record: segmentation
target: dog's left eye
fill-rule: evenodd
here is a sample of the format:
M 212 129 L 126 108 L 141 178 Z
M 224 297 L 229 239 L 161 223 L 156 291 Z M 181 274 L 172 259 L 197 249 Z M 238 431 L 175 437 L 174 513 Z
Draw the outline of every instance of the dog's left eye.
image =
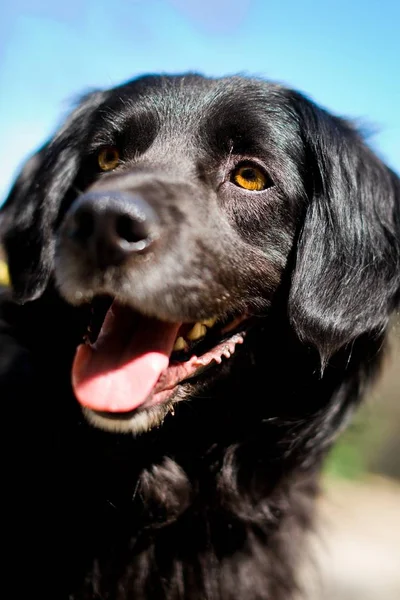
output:
M 250 191 L 260 191 L 264 190 L 272 185 L 271 181 L 264 171 L 260 167 L 249 164 L 240 165 L 235 168 L 232 173 L 232 181 L 238 186 Z
M 97 157 L 99 166 L 103 171 L 108 171 L 112 170 L 117 167 L 120 161 L 120 157 L 119 152 L 117 148 L 113 146 L 107 146 L 100 150 Z

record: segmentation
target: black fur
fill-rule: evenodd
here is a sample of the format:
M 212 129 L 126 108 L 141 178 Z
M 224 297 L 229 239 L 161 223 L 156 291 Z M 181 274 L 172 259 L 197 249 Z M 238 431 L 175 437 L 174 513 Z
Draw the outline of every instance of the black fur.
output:
M 24 167 L 2 211 L 2 233 L 14 288 L 14 301 L 4 296 L 1 308 L 0 384 L 5 427 L 13 432 L 6 446 L 12 458 L 5 474 L 12 531 L 6 541 L 13 598 L 35 595 L 57 599 L 279 600 L 292 598 L 298 589 L 297 573 L 313 518 L 313 508 L 322 460 L 380 366 L 390 314 L 398 307 L 400 292 L 400 180 L 374 155 L 351 124 L 329 114 L 303 96 L 279 85 L 243 78 L 208 79 L 189 74 L 181 77 L 146 76 L 109 91 L 88 94 L 57 134 Z M 172 413 L 167 415 L 162 425 L 136 437 L 103 432 L 87 425 L 73 397 L 70 380 L 71 362 L 87 319 L 85 305 L 74 306 L 74 290 L 81 290 L 86 299 L 93 293 L 123 294 L 135 310 L 171 321 L 195 321 L 217 313 L 220 317 L 246 312 L 254 317 L 243 344 L 228 360 L 181 387 Z M 103 274 L 88 256 L 69 246 L 64 224 L 79 197 L 88 190 L 140 192 L 159 217 L 160 243 L 146 262 L 134 261 Z M 242 161 L 254 161 L 268 172 L 268 187 L 259 193 L 242 190 L 232 180 L 232 169 Z M 123 164 L 112 174 L 99 174 L 94 157 L 99 148 L 115 143 L 122 151 Z

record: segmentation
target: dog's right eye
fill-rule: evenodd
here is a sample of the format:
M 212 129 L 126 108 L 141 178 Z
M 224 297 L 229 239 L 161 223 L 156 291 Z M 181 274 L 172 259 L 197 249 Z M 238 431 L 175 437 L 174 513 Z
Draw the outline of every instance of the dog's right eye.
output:
M 108 146 L 101 149 L 97 156 L 99 167 L 104 171 L 108 171 L 112 170 L 117 167 L 120 161 L 120 157 L 119 152 L 117 148 L 113 146 Z

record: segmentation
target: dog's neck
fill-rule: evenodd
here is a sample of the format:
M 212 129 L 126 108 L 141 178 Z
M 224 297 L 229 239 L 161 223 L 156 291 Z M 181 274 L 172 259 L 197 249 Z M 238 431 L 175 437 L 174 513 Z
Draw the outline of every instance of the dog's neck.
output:
M 198 598 L 233 599 L 246 597 L 273 600 L 286 599 L 288 591 L 295 588 L 294 574 L 305 548 L 304 531 L 309 528 L 313 517 L 313 502 L 316 490 L 315 468 L 296 475 L 285 470 L 282 465 L 259 455 L 263 440 L 250 444 L 233 444 L 227 447 L 215 446 L 202 456 L 193 454 L 193 448 L 175 447 L 175 456 L 170 456 L 143 440 L 114 439 L 108 448 L 95 436 L 87 465 L 76 446 L 76 462 L 80 462 L 80 486 L 76 481 L 76 468 L 72 469 L 73 489 L 81 492 L 69 500 L 67 511 L 73 516 L 74 530 L 69 523 L 65 535 L 77 562 L 86 573 L 85 584 L 71 597 L 75 600 L 94 597 L 106 589 L 114 597 L 129 600 L 140 598 Z M 68 571 L 62 576 L 70 580 L 71 563 L 67 561 Z M 117 597 L 117 583 L 125 582 Z M 81 543 L 79 556 L 76 545 L 78 535 Z M 151 441 L 157 446 L 157 435 Z M 277 561 L 282 567 L 277 571 Z M 173 419 L 180 419 L 178 412 Z
M 29 478 L 35 472 L 35 485 L 42 495 L 30 497 L 30 515 L 35 514 L 35 520 L 23 518 L 19 525 L 31 539 L 42 539 L 42 551 L 37 558 L 50 564 L 59 589 L 61 580 L 65 582 L 65 597 L 71 600 L 84 600 L 103 596 L 122 600 L 191 598 L 285 600 L 295 587 L 294 574 L 305 545 L 304 532 L 310 527 L 321 459 L 325 451 L 312 436 L 312 432 L 329 430 L 330 420 L 337 418 L 338 406 L 345 412 L 349 390 L 359 385 L 358 379 L 353 380 L 351 364 L 347 363 L 348 376 L 340 390 L 332 390 L 332 396 L 341 395 L 341 402 L 330 415 L 328 406 L 318 407 L 319 390 L 324 387 L 323 398 L 329 397 L 329 372 L 323 379 L 311 369 L 308 352 L 287 358 L 298 371 L 291 382 L 283 378 L 285 361 L 285 340 L 281 333 L 278 343 L 272 327 L 269 335 L 274 354 L 254 339 L 253 352 L 263 353 L 264 360 L 256 359 L 263 369 L 254 369 L 253 355 L 241 361 L 241 371 L 233 369 L 228 385 L 216 387 L 206 395 L 178 405 L 162 426 L 135 439 L 131 436 L 117 436 L 90 428 L 79 414 L 69 386 L 69 374 L 59 368 L 70 351 L 69 342 L 43 326 L 42 337 L 32 336 L 40 346 L 30 380 L 25 377 L 24 420 L 20 429 L 33 451 L 16 470 Z M 48 519 L 47 506 L 66 518 L 56 532 L 42 531 L 40 522 Z M 14 482 L 16 499 L 26 498 L 24 477 Z M 43 419 L 33 431 L 30 426 L 30 411 L 43 414 Z M 54 378 L 62 378 L 65 395 L 55 394 Z M 304 402 L 309 408 L 309 419 L 296 419 L 296 413 L 304 414 Z M 51 585 L 52 576 L 41 580 L 42 589 Z M 255 394 L 257 389 L 266 389 L 265 398 Z M 39 400 L 27 406 L 27 395 Z M 40 318 L 29 326 L 41 329 Z M 352 361 L 356 360 L 357 349 L 353 348 Z M 13 401 L 18 411 L 14 385 Z

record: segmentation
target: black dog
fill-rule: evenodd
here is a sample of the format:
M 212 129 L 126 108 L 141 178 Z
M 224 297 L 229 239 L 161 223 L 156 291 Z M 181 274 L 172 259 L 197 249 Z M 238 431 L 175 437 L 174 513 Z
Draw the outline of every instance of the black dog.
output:
M 350 124 L 329 114 L 298 93 L 270 83 L 237 77 L 215 79 L 189 76 L 146 76 L 111 90 L 87 95 L 57 133 L 25 166 L 4 206 L 2 230 L 15 299 L 3 298 L 0 370 L 3 415 L 13 434 L 6 447 L 13 457 L 5 473 L 12 530 L 7 548 L 14 596 L 60 599 L 278 600 L 292 598 L 297 589 L 297 573 L 311 523 L 319 473 L 324 457 L 381 363 L 389 317 L 400 301 L 400 180 L 373 154 Z

